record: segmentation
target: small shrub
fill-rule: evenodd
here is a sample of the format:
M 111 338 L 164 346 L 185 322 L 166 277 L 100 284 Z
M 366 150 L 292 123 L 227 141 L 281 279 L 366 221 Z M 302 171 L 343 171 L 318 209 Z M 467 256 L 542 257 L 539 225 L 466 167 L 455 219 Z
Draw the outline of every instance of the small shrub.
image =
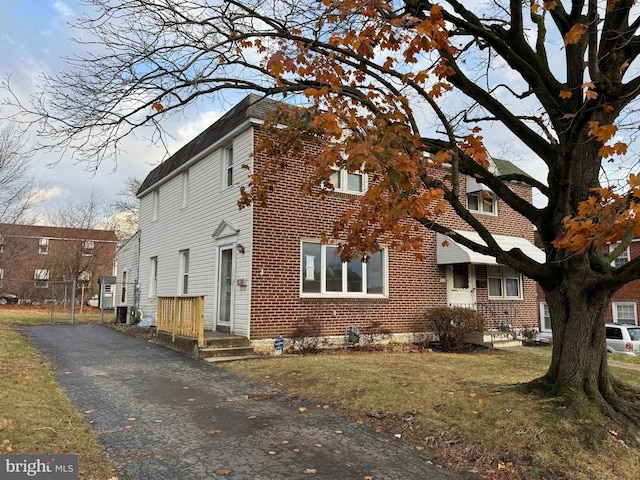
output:
M 392 331 L 386 327 L 382 326 L 382 322 L 374 320 L 370 321 L 369 325 L 363 328 L 360 336 L 366 344 L 378 343 L 382 342 L 391 338 Z
M 318 347 L 321 337 L 321 323 L 319 319 L 313 317 L 307 316 L 298 321 L 291 335 L 292 346 L 286 350 L 292 353 L 317 353 L 319 349 Z
M 435 332 L 443 349 L 450 351 L 454 351 L 460 349 L 472 333 L 484 331 L 485 319 L 481 313 L 475 310 L 458 307 L 439 307 L 429 310 L 428 315 L 428 319 L 432 324 Z

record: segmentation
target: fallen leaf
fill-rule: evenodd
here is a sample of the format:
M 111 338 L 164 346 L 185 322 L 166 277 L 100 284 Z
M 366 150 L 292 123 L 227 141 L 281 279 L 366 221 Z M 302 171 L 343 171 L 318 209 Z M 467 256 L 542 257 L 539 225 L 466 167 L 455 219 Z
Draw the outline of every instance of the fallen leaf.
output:
M 335 430 L 335 433 L 337 434 L 341 434 L 344 433 L 340 430 Z
M 364 480 L 373 480 L 373 476 L 366 476 L 365 475 Z
M 326 410 L 330 408 L 330 406 L 328 405 L 323 405 L 322 408 Z
M 190 402 L 194 402 L 196 400 L 194 398 L 190 398 L 186 401 Z
M 481 396 L 478 400 L 478 402 L 480 405 L 484 405 L 486 403 L 486 399 L 482 397 Z
M 212 429 L 214 430 L 210 430 L 206 433 L 211 434 L 215 434 L 222 433 L 222 430 L 218 429 Z
M 87 410 L 83 413 L 88 414 L 89 414 L 94 412 L 94 410 Z
M 318 443 L 316 443 L 315 446 L 318 447 L 322 447 L 322 444 Z
M 277 452 L 273 450 L 272 450 L 267 453 L 270 455 L 276 455 Z
M 250 416 L 249 415 L 248 419 L 254 419 L 258 418 L 254 415 Z
M 281 443 L 281 444 L 286 445 L 290 443 L 288 440 L 283 440 Z
M 295 448 L 294 450 L 293 448 L 293 452 L 298 453 L 300 452 L 300 449 L 299 448 Z
M 300 407 L 299 406 L 298 411 L 302 413 L 302 412 L 306 412 L 307 410 L 307 408 L 305 407 Z
M 309 474 L 313 474 L 317 473 L 317 470 L 316 469 L 308 468 L 305 471 L 305 473 Z
M 227 475 L 233 472 L 229 469 L 219 469 L 215 471 L 216 474 L 223 475 Z
M 130 421 L 134 421 L 137 419 L 134 417 L 130 417 L 126 420 Z
M 133 427 L 129 425 L 127 425 L 123 428 L 128 429 L 132 429 Z
M 468 395 L 472 398 L 476 397 L 478 395 L 475 393 L 471 393 Z

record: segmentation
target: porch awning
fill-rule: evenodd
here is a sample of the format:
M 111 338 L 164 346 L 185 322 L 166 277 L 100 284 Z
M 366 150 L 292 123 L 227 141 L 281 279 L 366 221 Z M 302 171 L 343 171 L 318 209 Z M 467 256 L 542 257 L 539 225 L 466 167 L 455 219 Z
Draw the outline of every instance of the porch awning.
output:
M 463 245 L 457 243 L 448 237 L 439 233 L 436 234 L 437 263 L 441 265 L 467 263 L 476 264 L 498 265 L 498 263 L 494 257 L 478 253 Z M 540 263 L 545 263 L 545 255 L 543 251 L 527 240 L 519 237 L 497 235 L 493 235 L 494 239 L 503 250 L 508 251 L 514 248 L 518 248 L 526 255 L 532 259 Z M 476 232 L 460 231 L 455 232 L 473 241 L 482 245 L 487 245 Z M 443 246 L 443 242 L 447 242 L 447 246 Z

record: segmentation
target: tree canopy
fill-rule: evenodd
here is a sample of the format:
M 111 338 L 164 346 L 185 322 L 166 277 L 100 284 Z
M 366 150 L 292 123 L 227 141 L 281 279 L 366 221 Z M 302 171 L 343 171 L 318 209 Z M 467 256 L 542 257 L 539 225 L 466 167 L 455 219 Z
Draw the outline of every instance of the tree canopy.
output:
M 377 181 L 360 203 L 356 222 L 341 222 L 349 227 L 343 233 L 358 252 L 375 249 L 378 237 L 391 231 L 404 246 L 416 240 L 400 221 L 408 217 L 535 279 L 545 291 L 551 315 L 555 344 L 550 372 L 535 385 L 550 393 L 564 395 L 574 406 L 592 402 L 608 413 L 639 417 L 626 400 L 636 395 L 610 376 L 604 346 L 603 322 L 610 296 L 625 283 L 640 278 L 640 256 L 617 268 L 611 263 L 640 233 L 638 218 L 639 178 L 633 174 L 609 184 L 608 164 L 636 168 L 633 146 L 637 136 L 638 63 L 640 18 L 633 0 L 542 1 L 388 0 L 187 0 L 179 3 L 168 0 L 90 0 L 96 11 L 77 25 L 90 53 L 86 57 L 69 59 L 70 71 L 45 79 L 40 93 L 27 104 L 14 97 L 23 120 L 34 123 L 46 148 L 77 148 L 81 158 L 95 166 L 116 153 L 122 139 L 141 127 L 150 126 L 162 137 L 162 121 L 203 97 L 223 98 L 229 89 L 259 92 L 298 104 L 306 109 L 282 108 L 273 121 L 287 123 L 287 149 L 304 135 L 323 141 L 325 148 L 313 164 L 317 172 L 309 182 L 319 184 L 328 178 L 331 166 L 367 172 Z M 460 175 L 473 176 L 537 228 L 548 260 L 542 265 L 516 249 L 504 252 L 481 221 L 468 210 L 458 191 Z M 546 183 L 525 175 L 494 175 L 485 142 L 489 130 L 548 168 Z M 483 239 L 483 245 L 450 231 L 438 218 L 446 203 Z M 520 181 L 540 191 L 547 201 L 542 207 L 523 200 L 508 187 L 507 180 Z M 262 172 L 255 172 L 248 200 L 261 198 Z M 446 165 L 450 173 L 446 179 L 431 176 L 429 168 Z M 620 243 L 611 251 L 603 246 Z

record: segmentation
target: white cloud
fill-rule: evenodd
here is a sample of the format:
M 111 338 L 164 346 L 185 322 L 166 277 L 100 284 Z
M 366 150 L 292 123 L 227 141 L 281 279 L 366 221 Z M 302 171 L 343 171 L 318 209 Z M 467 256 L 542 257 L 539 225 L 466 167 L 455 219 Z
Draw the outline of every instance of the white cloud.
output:
M 70 192 L 59 187 L 54 187 L 52 188 L 38 188 L 33 191 L 34 196 L 37 202 L 39 203 L 61 197 L 65 197 L 69 195 Z
M 53 3 L 53 6 L 56 11 L 60 14 L 65 17 L 70 17 L 75 15 L 73 9 L 66 3 L 62 1 L 58 0 Z

